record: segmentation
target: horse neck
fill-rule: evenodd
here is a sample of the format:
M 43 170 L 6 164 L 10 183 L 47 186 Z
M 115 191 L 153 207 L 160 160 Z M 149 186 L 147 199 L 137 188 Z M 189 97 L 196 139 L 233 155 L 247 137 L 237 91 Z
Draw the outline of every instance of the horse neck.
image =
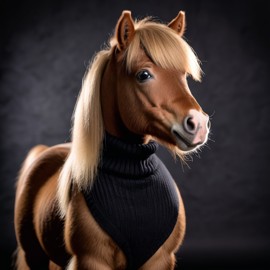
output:
M 128 130 L 122 120 L 118 105 L 118 101 L 117 80 L 118 76 L 117 75 L 117 69 L 116 65 L 120 65 L 116 61 L 114 54 L 109 61 L 105 69 L 102 80 L 101 85 L 101 104 L 103 120 L 106 132 L 114 136 L 125 140 L 130 142 L 134 142 L 143 143 L 144 141 L 143 136 L 135 134 Z

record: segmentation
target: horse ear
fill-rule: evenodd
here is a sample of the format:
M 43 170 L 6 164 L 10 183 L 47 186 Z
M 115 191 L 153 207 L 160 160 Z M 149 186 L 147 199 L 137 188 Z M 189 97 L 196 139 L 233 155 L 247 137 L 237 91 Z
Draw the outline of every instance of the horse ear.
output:
M 135 30 L 134 26 L 134 22 L 131 16 L 131 13 L 132 12 L 124 10 L 126 11 L 123 11 L 121 17 L 120 17 L 116 26 L 115 33 L 117 41 L 117 46 L 120 51 L 124 50 L 130 43 L 132 41 L 134 34 Z
M 168 28 L 169 27 L 174 30 L 181 36 L 183 36 L 183 35 L 185 31 L 185 24 L 186 26 L 185 19 L 185 13 L 186 12 L 180 11 L 176 17 L 177 18 L 175 18 L 168 24 Z

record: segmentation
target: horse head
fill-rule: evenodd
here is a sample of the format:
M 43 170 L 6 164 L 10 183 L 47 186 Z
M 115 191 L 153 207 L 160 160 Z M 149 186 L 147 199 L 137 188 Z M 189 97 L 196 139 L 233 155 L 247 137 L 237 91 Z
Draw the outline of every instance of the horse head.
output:
M 196 80 L 200 80 L 201 71 L 198 60 L 193 51 L 183 38 L 185 27 L 185 13 L 180 11 L 176 18 L 167 25 L 155 22 L 149 18 L 134 23 L 130 11 L 124 11 L 117 24 L 115 31 L 115 35 L 111 41 L 111 57 L 105 70 L 101 86 L 101 101 L 104 124 L 107 131 L 113 135 L 127 139 L 136 137 L 144 139 L 150 136 L 173 149 L 177 148 L 183 154 L 196 149 L 207 141 L 210 125 L 209 118 L 192 95 L 187 82 L 187 76 L 191 75 Z

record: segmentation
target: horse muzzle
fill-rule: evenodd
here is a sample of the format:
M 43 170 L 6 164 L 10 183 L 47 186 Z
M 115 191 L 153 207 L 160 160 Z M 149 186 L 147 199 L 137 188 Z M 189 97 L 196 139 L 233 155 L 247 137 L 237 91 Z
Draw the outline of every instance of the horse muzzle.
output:
M 172 125 L 171 132 L 174 138 L 179 149 L 183 151 L 189 151 L 193 150 L 199 146 L 203 145 L 207 140 L 210 128 L 209 116 L 203 113 L 196 110 L 190 110 L 187 115 L 183 120 L 181 124 L 177 123 Z

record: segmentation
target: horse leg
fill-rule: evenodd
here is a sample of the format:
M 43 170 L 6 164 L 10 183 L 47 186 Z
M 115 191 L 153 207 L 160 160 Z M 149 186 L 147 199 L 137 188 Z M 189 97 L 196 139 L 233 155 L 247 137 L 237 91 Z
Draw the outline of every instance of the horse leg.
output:
M 15 269 L 20 270 L 30 270 L 30 269 L 27 264 L 25 259 L 25 255 L 22 249 L 21 248 L 17 248 L 16 252 L 16 256 Z
M 67 269 L 70 270 L 116 270 L 122 270 L 126 269 L 126 260 L 124 254 L 113 241 L 100 227 L 92 215 L 87 206 L 82 194 L 80 193 L 76 193 L 72 196 L 66 216 L 65 231 L 65 238 L 67 249 L 72 256 Z
M 115 269 L 113 266 L 113 268 L 109 266 L 100 260 L 100 259 L 88 256 L 84 257 L 81 257 L 73 256 L 69 263 L 69 264 L 66 270 L 108 270 L 113 270 Z
M 27 262 L 27 258 L 25 253 L 21 247 L 18 247 L 16 251 L 16 259 L 14 267 L 14 269 L 19 270 L 28 270 L 33 269 L 44 270 L 48 270 L 48 268 L 44 262 L 43 260 L 41 263 L 40 263 L 36 261 L 36 264 L 32 264 L 30 268 Z M 52 270 L 58 270 L 56 268 Z M 60 270 L 62 268 L 58 269 Z
M 176 261 L 175 256 L 173 253 L 169 254 L 161 247 L 151 258 L 151 259 L 146 262 L 139 270 L 150 270 L 154 269 L 165 270 L 173 270 L 175 267 L 175 263 Z
M 49 263 L 49 270 L 62 270 L 63 268 L 51 261 Z

